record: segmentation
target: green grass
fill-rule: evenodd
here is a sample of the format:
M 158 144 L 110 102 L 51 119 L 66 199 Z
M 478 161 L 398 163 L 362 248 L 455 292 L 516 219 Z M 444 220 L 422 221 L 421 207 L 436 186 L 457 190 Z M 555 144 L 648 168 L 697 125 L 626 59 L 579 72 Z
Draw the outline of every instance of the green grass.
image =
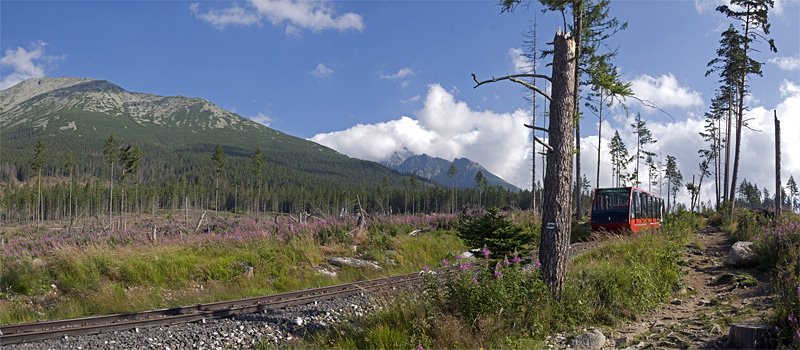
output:
M 399 299 L 372 315 L 341 324 L 321 333 L 307 334 L 303 341 L 290 345 L 299 348 L 414 348 L 419 345 L 429 348 L 542 348 L 544 337 L 555 332 L 566 332 L 590 326 L 611 326 L 652 309 L 672 296 L 679 286 L 682 272 L 679 263 L 691 235 L 701 222 L 690 213 L 681 216 L 667 222 L 661 232 L 646 233 L 620 238 L 575 259 L 568 268 L 567 280 L 561 301 L 553 300 L 538 271 L 527 272 L 514 265 L 499 268 L 503 276 L 495 279 L 491 268 L 478 273 L 470 272 L 451 275 L 442 282 L 431 281 L 424 295 Z
M 444 258 L 463 251 L 464 244 L 450 232 L 439 231 L 413 237 L 372 235 L 357 250 L 376 261 L 384 268 L 378 272 L 344 267 L 336 278 L 317 274 L 315 267 L 324 263 L 328 255 L 353 255 L 353 249 L 344 245 L 319 245 L 311 235 L 301 235 L 284 241 L 273 238 L 243 242 L 221 242 L 187 245 L 118 247 L 101 246 L 85 249 L 62 249 L 53 256 L 34 259 L 29 258 L 0 260 L 0 290 L 7 291 L 0 294 L 0 324 L 133 311 L 262 295 L 416 271 L 426 265 L 435 266 Z M 243 276 L 245 265 L 253 266 L 254 276 L 250 278 Z M 53 292 L 51 284 L 56 286 L 57 293 Z

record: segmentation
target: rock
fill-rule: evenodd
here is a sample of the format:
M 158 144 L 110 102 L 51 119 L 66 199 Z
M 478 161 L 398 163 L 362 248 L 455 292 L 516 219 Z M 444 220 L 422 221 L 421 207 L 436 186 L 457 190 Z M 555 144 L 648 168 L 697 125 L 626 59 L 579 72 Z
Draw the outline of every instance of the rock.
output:
M 244 267 L 244 271 L 243 275 L 247 278 L 252 278 L 254 275 L 254 271 L 253 266 L 249 265 L 247 265 Z
M 382 268 L 373 262 L 368 261 L 355 258 L 345 257 L 333 257 L 328 259 L 328 263 L 335 266 L 342 267 L 347 266 L 351 267 L 364 268 L 370 268 L 374 270 L 379 270 Z
M 597 350 L 602 349 L 606 342 L 606 338 L 600 331 L 595 330 L 592 332 L 581 334 L 573 338 L 570 342 L 570 347 L 577 350 Z
M 728 265 L 735 266 L 741 266 L 746 265 L 752 263 L 755 257 L 755 254 L 753 250 L 753 242 L 747 241 L 741 241 L 733 244 L 729 252 L 727 261 Z
M 331 277 L 335 277 L 339 274 L 332 268 L 330 268 L 323 266 L 317 268 L 317 273 L 321 274 L 322 275 Z
M 671 302 L 671 304 L 676 305 L 681 305 L 683 303 L 682 300 L 678 299 L 673 299 Z
M 618 338 L 615 342 L 615 348 L 622 348 L 626 346 L 630 341 L 630 338 L 626 336 Z
M 474 254 L 468 251 L 466 251 L 461 254 L 460 255 L 461 259 L 463 260 L 467 260 L 474 259 Z

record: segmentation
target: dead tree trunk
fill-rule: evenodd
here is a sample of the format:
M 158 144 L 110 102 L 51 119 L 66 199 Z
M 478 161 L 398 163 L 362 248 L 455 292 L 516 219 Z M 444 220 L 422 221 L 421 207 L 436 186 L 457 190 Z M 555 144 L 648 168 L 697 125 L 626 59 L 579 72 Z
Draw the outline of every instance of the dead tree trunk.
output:
M 543 202 L 542 227 L 539 257 L 542 267 L 543 280 L 550 288 L 554 298 L 559 299 L 563 288 L 567 257 L 569 246 L 571 226 L 572 170 L 573 165 L 572 161 L 574 141 L 574 127 L 575 105 L 574 94 L 576 54 L 575 42 L 569 33 L 560 33 L 555 34 L 552 79 L 552 91 L 550 108 L 549 143 L 551 148 L 547 154 L 546 176 L 543 189 L 544 197 Z
M 781 172 L 781 161 L 780 138 L 780 122 L 777 117 L 777 113 L 775 109 L 774 112 L 775 136 L 775 192 L 775 218 L 777 219 L 781 216 L 782 202 L 781 177 L 780 170 Z

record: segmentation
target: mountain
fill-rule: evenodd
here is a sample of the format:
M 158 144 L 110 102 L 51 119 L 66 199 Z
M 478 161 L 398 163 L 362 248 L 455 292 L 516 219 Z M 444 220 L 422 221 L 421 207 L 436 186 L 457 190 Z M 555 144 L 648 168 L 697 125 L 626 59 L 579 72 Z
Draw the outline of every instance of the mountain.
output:
M 144 148 L 145 158 L 157 171 L 147 176 L 160 177 L 172 177 L 196 170 L 200 163 L 210 163 L 210 154 L 216 144 L 222 145 L 227 156 L 241 158 L 243 163 L 251 156 L 257 145 L 261 147 L 269 166 L 289 173 L 287 181 L 297 182 L 309 176 L 325 182 L 379 184 L 385 176 L 393 184 L 401 184 L 403 176 L 376 163 L 351 158 L 316 143 L 285 134 L 223 109 L 206 99 L 180 96 L 163 96 L 128 91 L 108 81 L 80 78 L 56 78 L 44 77 L 27 80 L 0 92 L 0 125 L 3 154 L 0 158 L 0 162 L 10 162 L 16 170 L 4 167 L 6 174 L 24 178 L 28 167 L 35 139 L 43 139 L 47 145 L 51 168 L 56 167 L 52 159 L 64 159 L 69 152 L 76 154 L 83 170 L 97 177 L 102 171 L 103 157 L 102 148 L 106 139 L 113 134 L 119 145 L 133 143 Z M 246 176 L 240 172 L 234 176 Z
M 455 180 L 448 175 L 451 162 L 441 158 L 429 156 L 425 154 L 408 156 L 401 161 L 404 155 L 397 152 L 383 164 L 404 174 L 410 174 L 415 173 L 419 177 L 430 180 L 446 187 L 452 187 Z M 455 164 L 456 170 L 455 183 L 459 189 L 476 188 L 475 177 L 480 170 L 486 178 L 489 186 L 499 186 L 517 193 L 520 189 L 498 177 L 487 170 L 479 164 L 466 158 L 457 158 L 451 163 Z

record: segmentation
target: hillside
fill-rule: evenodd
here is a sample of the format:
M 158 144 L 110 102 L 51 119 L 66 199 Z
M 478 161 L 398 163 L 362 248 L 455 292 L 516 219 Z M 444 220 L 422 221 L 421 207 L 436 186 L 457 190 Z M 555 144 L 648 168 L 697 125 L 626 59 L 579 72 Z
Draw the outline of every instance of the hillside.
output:
M 205 99 L 179 96 L 163 96 L 131 92 L 107 81 L 78 78 L 35 78 L 0 92 L 0 126 L 3 130 L 3 142 L 12 149 L 8 157 L 14 159 L 14 153 L 25 152 L 26 145 L 31 146 L 33 138 L 58 139 L 59 143 L 68 147 L 57 152 L 71 150 L 78 152 L 93 151 L 82 146 L 80 150 L 68 146 L 75 144 L 99 146 L 111 134 L 123 142 L 139 143 L 155 149 L 163 149 L 173 152 L 207 152 L 217 143 L 225 146 L 226 153 L 233 155 L 245 155 L 252 152 L 257 145 L 261 146 L 268 161 L 307 172 L 359 181 L 380 180 L 383 176 L 398 177 L 377 164 L 350 158 L 321 145 L 277 131 L 225 110 Z M 343 173 L 344 168 L 357 172 L 355 179 Z
M 399 155 L 395 154 L 395 156 L 389 161 L 384 164 L 404 174 L 410 174 L 414 173 L 419 177 L 430 180 L 446 187 L 452 187 L 454 184 L 454 179 L 447 174 L 452 162 L 436 157 L 432 157 L 426 154 L 410 156 L 404 159 Z M 466 158 L 457 158 L 453 162 L 456 168 L 455 184 L 458 188 L 463 189 L 476 188 L 475 178 L 478 172 L 482 172 L 490 187 L 499 186 L 510 191 L 517 192 L 521 190 L 493 174 L 479 164 Z

